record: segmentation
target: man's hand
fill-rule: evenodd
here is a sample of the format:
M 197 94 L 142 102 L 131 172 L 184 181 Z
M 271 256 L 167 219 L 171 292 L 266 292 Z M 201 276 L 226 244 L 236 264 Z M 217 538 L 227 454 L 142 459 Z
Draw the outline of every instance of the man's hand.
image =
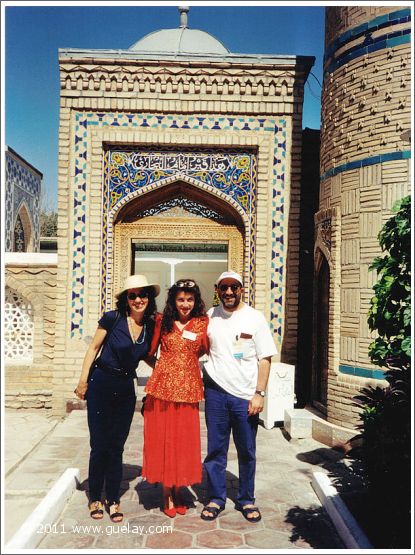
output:
M 249 416 L 250 416 L 258 414 L 263 411 L 264 405 L 264 398 L 260 395 L 256 394 L 255 393 L 253 397 L 249 402 L 248 412 Z

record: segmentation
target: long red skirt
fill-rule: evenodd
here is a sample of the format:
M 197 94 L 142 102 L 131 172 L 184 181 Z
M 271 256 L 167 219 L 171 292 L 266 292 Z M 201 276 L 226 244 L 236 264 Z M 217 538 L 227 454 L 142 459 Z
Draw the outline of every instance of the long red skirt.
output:
M 165 487 L 184 486 L 202 482 L 200 426 L 198 403 L 179 403 L 157 399 L 148 394 L 145 401 L 144 422 L 144 440 L 142 476 L 150 483 L 162 482 Z

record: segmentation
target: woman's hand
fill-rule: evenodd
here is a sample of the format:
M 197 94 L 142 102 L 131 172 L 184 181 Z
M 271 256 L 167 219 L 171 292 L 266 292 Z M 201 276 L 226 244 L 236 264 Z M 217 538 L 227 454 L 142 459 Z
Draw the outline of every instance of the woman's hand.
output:
M 88 386 L 87 382 L 80 381 L 74 391 L 75 395 L 80 399 L 84 400 Z

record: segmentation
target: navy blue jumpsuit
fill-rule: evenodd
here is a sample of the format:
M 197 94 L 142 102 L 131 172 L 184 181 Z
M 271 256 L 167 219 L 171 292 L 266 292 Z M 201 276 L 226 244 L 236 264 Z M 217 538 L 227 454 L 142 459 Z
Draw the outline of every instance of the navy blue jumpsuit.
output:
M 109 332 L 112 330 L 99 357 L 96 361 L 89 381 L 86 395 L 91 448 L 89 464 L 89 498 L 91 502 L 101 500 L 102 490 L 105 482 L 106 499 L 110 504 L 119 503 L 120 486 L 122 478 L 122 456 L 125 442 L 128 436 L 136 404 L 136 398 L 134 385 L 135 371 L 138 364 L 148 353 L 154 326 L 152 321 L 145 321 L 140 335 L 134 344 L 129 331 L 127 318 L 122 316 L 116 321 L 117 311 L 111 311 L 104 314 L 98 324 Z

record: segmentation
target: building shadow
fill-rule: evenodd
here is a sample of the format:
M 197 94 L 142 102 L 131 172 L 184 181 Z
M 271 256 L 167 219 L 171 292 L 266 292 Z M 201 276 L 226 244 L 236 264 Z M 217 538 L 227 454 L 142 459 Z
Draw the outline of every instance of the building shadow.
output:
M 361 492 L 367 489 L 367 481 L 363 464 L 360 460 L 352 455 L 353 451 L 349 454 L 335 448 L 322 447 L 306 452 L 297 454 L 297 458 L 302 461 L 320 468 L 326 470 L 328 476 L 339 494 L 349 494 L 352 492 Z
M 303 543 L 308 547 L 316 549 L 344 549 L 345 547 L 326 512 L 323 507 L 310 507 L 306 508 L 294 506 L 286 512 L 285 522 L 290 523 L 292 526 L 290 541 L 298 547 Z
M 142 466 L 137 465 L 123 464 L 123 472 L 120 490 L 120 498 L 130 489 L 129 484 L 141 475 Z M 76 490 L 84 492 L 89 501 L 89 486 L 88 479 L 86 479 L 81 482 L 76 479 Z M 106 492 L 102 491 L 102 496 L 104 496 Z

